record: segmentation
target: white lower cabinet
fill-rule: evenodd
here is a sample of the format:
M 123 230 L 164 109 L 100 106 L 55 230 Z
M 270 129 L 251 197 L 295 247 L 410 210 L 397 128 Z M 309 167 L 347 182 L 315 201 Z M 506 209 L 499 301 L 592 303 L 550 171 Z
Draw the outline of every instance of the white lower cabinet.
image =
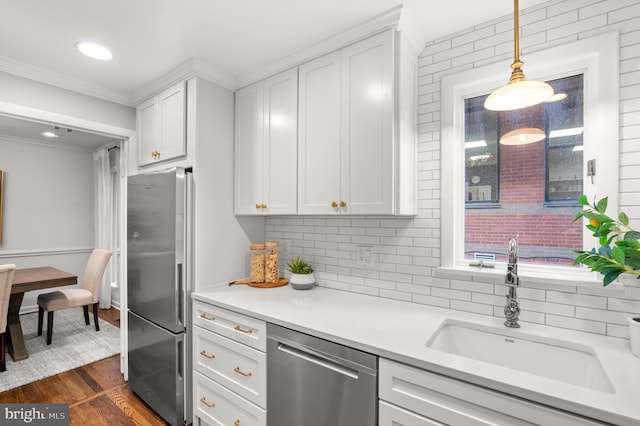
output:
M 266 410 L 263 409 L 251 403 L 212 380 L 195 371 L 193 376 L 194 386 L 194 418 L 197 416 L 200 420 L 200 425 L 262 426 L 266 425 Z
M 266 426 L 266 322 L 201 302 L 195 301 L 193 308 L 193 403 L 194 425 Z
M 379 362 L 379 426 L 389 426 L 458 425 L 501 425 L 506 426 L 529 425 L 600 425 L 600 423 L 569 413 L 494 391 L 472 384 L 381 358 Z

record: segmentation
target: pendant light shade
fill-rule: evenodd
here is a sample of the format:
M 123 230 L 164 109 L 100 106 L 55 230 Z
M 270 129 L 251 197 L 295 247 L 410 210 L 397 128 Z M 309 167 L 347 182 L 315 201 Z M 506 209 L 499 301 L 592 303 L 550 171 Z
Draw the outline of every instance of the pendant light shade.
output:
M 486 109 L 497 111 L 510 111 L 529 107 L 540 104 L 554 95 L 554 89 L 546 82 L 522 80 L 502 87 L 492 93 L 486 100 L 484 105 Z
M 544 82 L 536 81 L 527 81 L 521 68 L 523 63 L 519 58 L 519 19 L 518 0 L 514 0 L 514 60 L 511 65 L 512 73 L 507 85 L 500 88 L 492 93 L 486 100 L 484 105 L 486 109 L 497 111 L 510 111 L 528 107 L 542 103 L 554 95 L 554 90 L 550 85 Z
M 544 115 L 543 104 L 538 104 L 530 107 L 511 111 L 504 111 L 499 114 L 500 128 L 500 134 L 499 143 L 505 145 L 523 145 L 543 141 L 546 137 L 544 130 Z

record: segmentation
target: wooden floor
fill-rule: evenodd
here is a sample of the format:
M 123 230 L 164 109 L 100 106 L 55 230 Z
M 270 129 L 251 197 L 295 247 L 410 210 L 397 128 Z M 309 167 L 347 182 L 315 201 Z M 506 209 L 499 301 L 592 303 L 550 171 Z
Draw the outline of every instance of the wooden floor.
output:
M 70 425 L 114 426 L 127 425 L 166 425 L 166 423 L 129 389 L 120 372 L 119 354 L 97 362 L 0 393 L 0 403 L 52 403 L 69 404 Z M 119 327 L 119 311 L 114 308 L 98 311 L 101 319 Z

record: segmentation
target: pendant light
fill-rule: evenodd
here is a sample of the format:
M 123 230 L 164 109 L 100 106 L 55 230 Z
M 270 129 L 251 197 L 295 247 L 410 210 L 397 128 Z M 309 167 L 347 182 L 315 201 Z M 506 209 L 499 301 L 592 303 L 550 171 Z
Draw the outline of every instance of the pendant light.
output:
M 544 82 L 526 80 L 523 72 L 521 68 L 523 63 L 519 58 L 519 19 L 518 0 L 514 0 L 514 62 L 510 65 L 513 70 L 509 81 L 506 86 L 501 87 L 492 93 L 486 100 L 484 104 L 485 108 L 494 111 L 510 111 L 528 107 L 542 103 L 555 94 L 554 91 L 550 85 Z

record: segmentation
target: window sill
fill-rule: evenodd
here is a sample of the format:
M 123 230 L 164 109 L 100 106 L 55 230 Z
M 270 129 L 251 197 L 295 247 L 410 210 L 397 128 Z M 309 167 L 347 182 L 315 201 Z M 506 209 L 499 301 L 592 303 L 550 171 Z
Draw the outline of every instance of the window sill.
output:
M 518 273 L 522 287 L 571 291 L 568 287 L 578 288 L 588 288 L 592 290 L 602 290 L 603 286 L 599 275 L 586 270 L 567 271 L 568 268 L 558 267 L 548 267 L 540 268 L 540 265 L 524 265 L 518 265 Z M 447 267 L 437 267 L 435 277 L 472 281 L 494 284 L 504 284 L 504 278 L 506 274 L 506 263 L 492 263 L 496 267 L 491 269 L 463 265 Z M 604 290 L 612 296 L 625 294 L 624 285 L 611 285 Z

